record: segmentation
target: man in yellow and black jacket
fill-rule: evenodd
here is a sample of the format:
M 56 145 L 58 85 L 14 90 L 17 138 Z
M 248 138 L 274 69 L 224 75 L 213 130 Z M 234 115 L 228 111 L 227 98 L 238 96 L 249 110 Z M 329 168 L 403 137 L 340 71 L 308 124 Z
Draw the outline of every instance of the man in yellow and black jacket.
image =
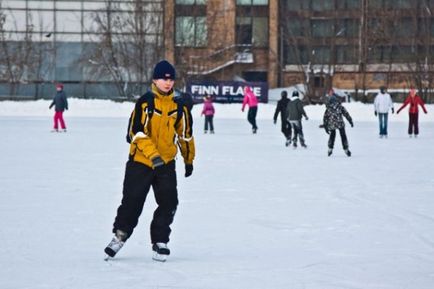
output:
M 135 108 L 131 116 L 129 130 L 127 139 L 130 139 L 129 159 L 126 166 L 122 202 L 118 209 L 113 228 L 114 237 L 104 251 L 113 258 L 127 239 L 131 236 L 141 214 L 147 194 L 152 186 L 158 207 L 154 213 L 150 228 L 152 248 L 156 255 L 155 260 L 165 260 L 165 256 L 169 255 L 170 251 L 167 247 L 172 224 L 178 203 L 176 174 L 175 167 L 175 159 L 179 148 L 185 164 L 185 177 L 189 177 L 193 171 L 193 161 L 195 154 L 195 148 L 192 127 L 193 123 L 190 110 L 180 100 L 175 98 L 174 94 L 175 68 L 168 62 L 164 60 L 155 65 L 151 90 L 136 101 Z

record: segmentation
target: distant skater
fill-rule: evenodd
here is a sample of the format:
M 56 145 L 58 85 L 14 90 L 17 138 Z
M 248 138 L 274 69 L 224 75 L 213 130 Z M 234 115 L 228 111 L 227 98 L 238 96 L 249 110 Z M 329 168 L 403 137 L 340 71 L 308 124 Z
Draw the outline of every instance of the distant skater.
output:
M 424 104 L 423 100 L 416 94 L 416 90 L 415 89 L 411 89 L 409 94 L 400 108 L 398 109 L 397 114 L 404 108 L 408 105 L 410 105 L 409 110 L 409 122 L 408 131 L 409 137 L 413 137 L 411 136 L 417 137 L 419 133 L 418 114 L 419 111 L 418 106 L 422 106 L 421 107 L 425 114 L 427 114 L 427 111 Z
M 289 100 L 287 97 L 287 90 L 286 92 L 285 90 L 281 92 L 281 98 L 277 103 L 277 104 L 273 118 L 273 121 L 275 125 L 277 123 L 277 119 L 279 114 L 281 115 L 281 131 L 285 138 L 285 146 L 289 146 L 291 144 L 291 140 L 292 132 L 291 125 L 288 120 L 287 117 L 287 107 Z
M 381 88 L 380 86 L 380 91 L 376 96 L 374 100 L 375 116 L 379 115 L 378 116 L 379 122 L 379 137 L 382 138 L 387 138 L 388 134 L 388 113 L 390 109 L 393 115 L 394 109 L 392 99 L 390 95 L 386 91 L 386 87 L 382 86 Z
M 66 125 L 63 116 L 63 112 L 68 109 L 68 104 L 66 95 L 63 89 L 63 84 L 57 84 L 56 87 L 56 93 L 51 104 L 50 104 L 49 108 L 50 110 L 53 106 L 55 107 L 54 122 L 53 128 L 52 132 L 62 132 L 60 131 L 66 132 Z M 59 130 L 59 124 L 60 122 L 60 126 L 61 130 Z
M 248 122 L 252 125 L 252 130 L 253 134 L 256 134 L 258 128 L 256 122 L 256 118 L 258 107 L 258 100 L 256 96 L 250 87 L 246 86 L 244 89 L 244 97 L 242 105 L 242 111 L 243 113 L 246 105 L 249 105 L 247 120 L 248 118 Z
M 287 106 L 287 119 L 291 125 L 294 132 L 292 142 L 294 148 L 298 147 L 297 146 L 297 137 L 300 141 L 300 145 L 305 148 L 307 147 L 305 140 L 303 131 L 302 126 L 302 117 L 303 115 L 307 121 L 308 117 L 303 107 L 303 102 L 299 99 L 299 95 L 298 91 L 294 91 Z
M 342 146 L 347 156 L 350 157 L 351 153 L 349 149 L 349 145 L 347 137 L 345 130 L 345 124 L 343 120 L 343 115 L 353 128 L 353 123 L 352 119 L 347 110 L 343 107 L 339 101 L 336 96 L 331 96 L 328 101 L 326 105 L 326 110 L 323 117 L 324 128 L 327 134 L 329 134 L 328 147 L 328 156 L 331 156 L 333 151 L 336 134 L 336 130 L 339 130 L 340 136 L 341 136 Z
M 203 108 L 201 113 L 201 117 L 203 114 L 205 117 L 204 127 L 204 131 L 205 135 L 208 131 L 208 127 L 209 129 L 211 134 L 214 134 L 214 130 L 213 119 L 215 112 L 215 108 L 214 108 L 211 96 L 207 95 L 209 96 L 204 97 L 204 101 Z

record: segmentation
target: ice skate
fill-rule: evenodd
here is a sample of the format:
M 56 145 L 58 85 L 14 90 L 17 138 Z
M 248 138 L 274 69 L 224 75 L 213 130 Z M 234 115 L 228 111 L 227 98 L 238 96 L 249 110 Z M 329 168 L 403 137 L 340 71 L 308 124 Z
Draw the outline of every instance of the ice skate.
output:
M 106 261 L 115 256 L 120 250 L 123 246 L 127 238 L 127 233 L 124 232 L 120 230 L 117 230 L 115 235 L 112 239 L 111 241 L 104 250 L 104 252 L 108 255 L 105 259 Z
M 153 244 L 152 249 L 154 252 L 154 254 L 152 258 L 153 260 L 161 262 L 165 262 L 167 258 L 168 255 L 170 255 L 170 251 L 166 243 L 162 243 L 158 242 Z
M 331 156 L 333 151 L 332 147 L 331 149 L 330 147 L 328 150 L 328 156 Z
M 349 157 L 351 156 L 351 151 L 348 149 L 346 149 L 344 150 L 346 155 Z
M 291 143 L 291 139 L 287 139 L 285 143 L 285 146 L 288 147 Z

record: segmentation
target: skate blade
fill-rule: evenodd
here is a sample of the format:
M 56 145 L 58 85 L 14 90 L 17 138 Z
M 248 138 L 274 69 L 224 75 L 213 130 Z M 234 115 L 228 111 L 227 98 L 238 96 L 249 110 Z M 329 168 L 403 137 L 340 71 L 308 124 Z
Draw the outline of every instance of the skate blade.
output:
M 167 255 L 163 255 L 156 253 L 155 252 L 152 258 L 155 261 L 162 262 L 166 262 L 167 258 Z
M 109 261 L 114 259 L 115 258 L 108 255 L 105 255 L 104 261 L 108 262 Z

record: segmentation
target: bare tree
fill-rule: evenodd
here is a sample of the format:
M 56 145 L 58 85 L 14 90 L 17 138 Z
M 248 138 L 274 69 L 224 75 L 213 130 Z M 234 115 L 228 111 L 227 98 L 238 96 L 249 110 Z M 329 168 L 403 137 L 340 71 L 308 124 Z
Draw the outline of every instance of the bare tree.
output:
M 162 39 L 160 37 L 162 29 L 162 2 L 149 2 L 137 0 L 125 3 L 106 1 L 105 9 L 94 14 L 93 19 L 96 23 L 99 36 L 94 39 L 98 46 L 97 49 L 91 48 L 91 51 L 85 51 L 80 62 L 85 63 L 94 79 L 105 79 L 113 80 L 116 85 L 119 95 L 125 97 L 130 97 L 134 94 L 138 94 L 142 93 L 145 85 L 150 82 L 153 63 L 163 55 Z
M 29 80 L 29 76 L 33 68 L 34 59 L 33 50 L 33 33 L 34 27 L 30 20 L 29 22 L 28 20 L 25 31 L 22 35 L 18 33 L 18 23 L 16 19 L 14 19 L 12 13 L 5 13 L 5 11 L 2 7 L 0 1 L 0 63 L 3 63 L 0 67 L 0 78 L 9 84 L 9 95 L 17 95 L 19 87 L 21 83 L 27 83 Z M 15 31 L 7 31 L 5 26 L 7 19 L 9 23 L 14 23 Z M 13 18 L 8 20 L 7 17 Z

